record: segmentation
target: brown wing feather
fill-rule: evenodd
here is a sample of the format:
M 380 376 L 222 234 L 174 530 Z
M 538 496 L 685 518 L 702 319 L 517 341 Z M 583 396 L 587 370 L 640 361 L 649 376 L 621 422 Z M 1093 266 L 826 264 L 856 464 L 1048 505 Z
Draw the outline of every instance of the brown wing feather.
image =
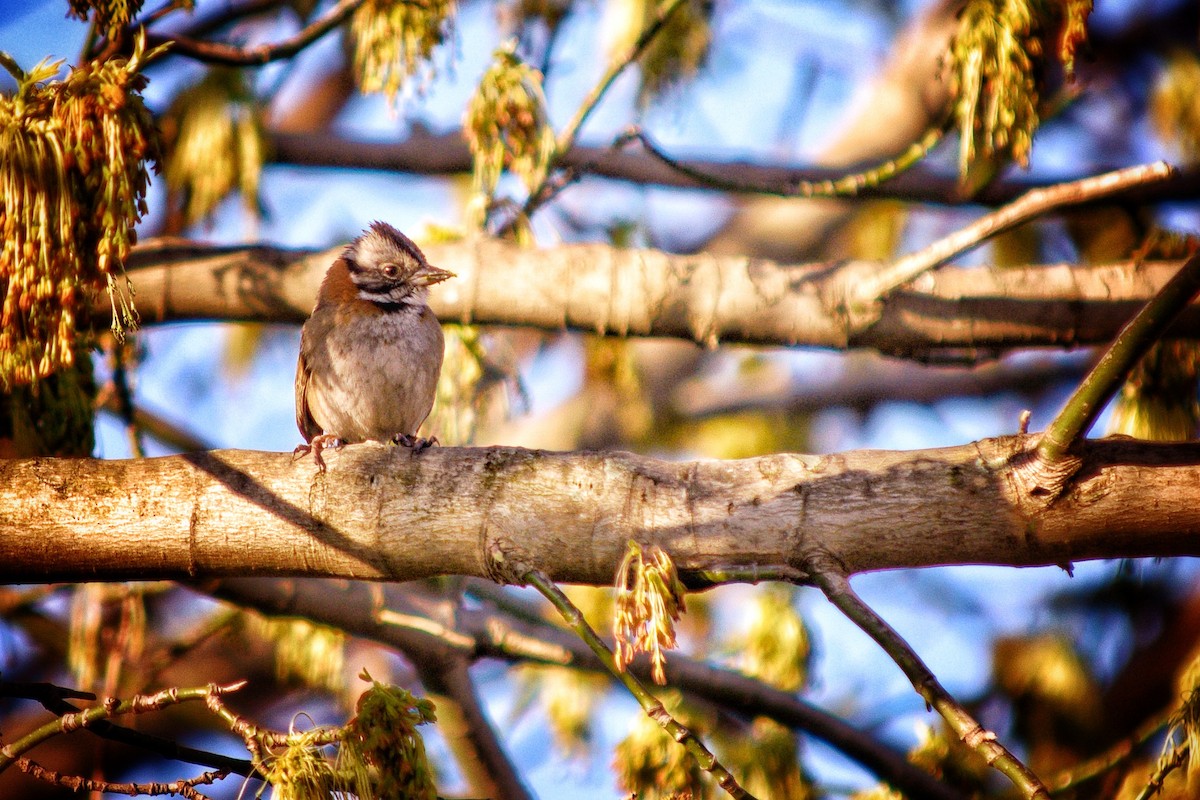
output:
M 311 375 L 311 370 L 307 363 L 303 343 L 298 361 L 295 382 L 296 416 L 296 423 L 302 435 L 306 441 L 311 441 L 313 437 L 324 433 L 312 416 L 307 401 L 307 391 Z

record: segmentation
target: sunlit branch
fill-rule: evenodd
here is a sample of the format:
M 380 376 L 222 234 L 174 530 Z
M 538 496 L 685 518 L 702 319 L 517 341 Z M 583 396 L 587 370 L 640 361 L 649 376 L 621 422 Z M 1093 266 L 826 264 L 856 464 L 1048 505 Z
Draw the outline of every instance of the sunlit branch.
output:
M 1176 176 L 1176 169 L 1161 161 L 1031 191 L 1009 204 L 976 220 L 917 252 L 902 257 L 870 279 L 861 281 L 854 289 L 853 297 L 862 301 L 874 301 L 889 294 L 918 276 L 991 237 L 1052 210 L 1112 196 L 1132 189 Z
M 834 290 L 852 283 L 843 270 L 869 276 L 882 267 L 879 262 L 787 264 L 708 254 L 681 255 L 595 244 L 535 249 L 491 238 L 425 245 L 426 256 L 460 276 L 431 294 L 431 306 L 443 321 L 526 326 L 557 331 L 567 328 L 601 335 L 678 337 L 708 346 L 730 343 L 876 349 L 891 355 L 967 363 L 994 358 L 1007 349 L 1048 345 L 1063 348 L 1111 342 L 1119 328 L 1176 272 L 1178 262 L 1120 262 L 1096 266 L 1055 265 L 945 267 L 922 277 L 917 285 L 887 297 L 862 321 L 848 320 Z M 319 283 L 336 252 L 265 247 L 218 247 L 177 240 L 148 240 L 135 249 L 128 265 L 144 323 L 191 320 L 302 322 L 311 310 Z M 1192 334 L 1200 323 L 1193 309 L 1179 333 Z M 106 326 L 111 318 L 96 308 L 93 324 Z

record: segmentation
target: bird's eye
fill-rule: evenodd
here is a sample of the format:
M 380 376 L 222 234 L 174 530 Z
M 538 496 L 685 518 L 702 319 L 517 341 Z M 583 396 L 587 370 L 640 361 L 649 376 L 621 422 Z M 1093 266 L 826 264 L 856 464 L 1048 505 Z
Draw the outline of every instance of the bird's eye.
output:
M 390 263 L 386 263 L 381 266 L 381 270 L 384 276 L 389 279 L 395 279 L 399 274 L 399 268 L 396 264 Z

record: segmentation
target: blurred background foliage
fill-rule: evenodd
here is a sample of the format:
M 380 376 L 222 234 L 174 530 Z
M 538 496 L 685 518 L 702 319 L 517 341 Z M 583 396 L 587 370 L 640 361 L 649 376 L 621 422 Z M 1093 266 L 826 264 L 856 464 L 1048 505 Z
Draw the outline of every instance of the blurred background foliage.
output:
M 995 181 L 1068 179 L 1160 157 L 1191 165 L 1200 139 L 1200 14 L 1194 2 L 1028 0 L 784 2 L 780 0 L 446 0 L 345 2 L 226 0 L 163 3 L 0 0 L 0 223 L 4 231 L 0 262 L 0 455 L 147 456 L 217 446 L 288 450 L 298 441 L 290 405 L 298 329 L 283 325 L 145 326 L 134 338 L 78 330 L 79 310 L 106 299 L 135 235 L 325 247 L 346 241 L 374 218 L 386 219 L 424 241 L 504 228 L 541 247 L 579 240 L 799 260 L 891 258 L 955 229 L 983 210 L 966 199 Z M 629 449 L 670 458 L 741 458 L 769 452 L 931 447 L 1014 431 L 1021 409 L 1032 409 L 1034 430 L 1050 418 L 1094 353 L 1015 353 L 972 367 L 892 361 L 873 354 L 734 347 L 451 326 L 438 404 L 427 428 L 446 444 L 494 443 L 563 449 Z M 1133 737 L 1129 758 L 1074 783 L 1062 796 L 1132 798 L 1159 784 L 1162 797 L 1196 797 L 1195 768 L 1164 769 L 1200 757 L 1193 742 L 1200 607 L 1194 564 L 1171 560 L 1077 565 L 1073 581 L 1056 571 L 965 567 L 864 576 L 855 583 L 979 717 L 1051 779 Z M 416 658 L 308 621 L 270 619 L 174 584 L 1 588 L 0 668 L 6 681 L 50 681 L 106 695 L 248 678 L 238 710 L 280 730 L 352 716 L 361 672 L 426 693 Z M 678 631 L 682 653 L 728 666 L 828 709 L 968 795 L 1003 796 L 1003 788 L 930 717 L 891 663 L 808 591 L 736 585 L 690 598 Z M 508 668 L 484 659 L 471 669 L 487 711 L 529 787 L 550 797 L 568 783 L 580 797 L 714 797 L 711 780 L 604 678 L 555 667 Z M 841 166 L 887 160 L 932 128 L 951 134 L 920 166 L 961 182 L 943 204 L 780 200 L 578 175 L 553 186 L 563 140 L 599 78 L 657 19 L 662 29 L 589 111 L 578 141 L 604 147 L 635 122 L 671 152 L 705 160 Z M 763 718 L 669 689 L 665 703 L 706 738 L 749 790 L 768 797 L 897 797 L 834 748 Z M 1101 204 L 1025 225 L 966 256 L 963 263 L 1100 262 L 1193 253 L 1196 204 Z M 1171 442 L 1195 438 L 1198 418 L 1195 343 L 1165 342 L 1147 356 L 1104 421 L 1110 431 Z M 473 148 L 473 176 L 314 166 L 280 152 L 281 136 L 309 135 L 358 143 L 407 141 L 458 130 Z M 129 22 L 147 22 L 151 33 L 255 47 L 293 38 L 338 9 L 350 9 L 332 34 L 265 66 L 208 65 L 177 50 L 149 61 Z M 39 748 L 36 758 L 60 771 L 125 780 L 171 780 L 179 767 L 125 746 L 76 735 Z M 183 709 L 138 725 L 210 750 L 236 747 L 237 739 L 203 712 Z M 440 793 L 472 795 L 469 775 L 435 725 L 423 726 Z M 610 591 L 578 588 L 571 594 L 598 629 L 609 630 L 614 612 Z M 0 700 L 6 742 L 43 717 L 31 702 Z M 45 797 L 67 794 L 10 771 L 0 776 L 2 796 Z M 437 584 L 449 599 L 482 602 L 458 581 Z M 216 798 L 248 792 L 234 779 L 204 791 Z M 116 309 L 129 328 L 135 310 Z

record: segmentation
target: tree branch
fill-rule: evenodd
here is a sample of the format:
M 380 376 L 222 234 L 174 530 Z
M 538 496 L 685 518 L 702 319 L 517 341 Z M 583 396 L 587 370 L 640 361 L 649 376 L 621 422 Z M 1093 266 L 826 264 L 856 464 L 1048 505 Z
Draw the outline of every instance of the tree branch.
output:
M 469 658 L 494 658 L 510 663 L 538 663 L 603 672 L 599 659 L 577 637 L 537 615 L 535 604 L 509 594 L 489 581 L 474 581 L 470 593 L 486 600 L 486 608 L 455 607 L 415 584 L 385 587 L 385 608 L 380 611 L 377 596 L 366 584 L 328 581 L 266 581 L 259 579 L 227 579 L 197 587 L 214 596 L 270 614 L 298 615 L 407 652 L 451 650 Z M 680 655 L 669 659 L 666 668 L 669 685 L 748 716 L 765 716 L 827 742 L 890 784 L 911 796 L 937 800 L 961 800 L 961 794 L 908 762 L 905 756 L 838 718 L 796 697 L 745 675 Z M 649 679 L 650 665 L 646 659 L 637 659 L 629 668 L 643 680 Z M 497 613 L 497 601 L 503 603 L 502 613 Z
M 1200 252 L 1190 258 L 1163 288 L 1124 328 L 1087 377 L 1081 382 L 1064 407 L 1044 432 L 1037 448 L 1038 457 L 1045 462 L 1057 462 L 1085 436 L 1097 417 L 1142 357 L 1161 337 L 1175 319 L 1200 291 Z
M 1049 800 L 1049 793 L 1038 777 L 997 740 L 995 734 L 984 729 L 945 689 L 908 643 L 854 592 L 847 577 L 833 559 L 815 557 L 808 562 L 811 579 L 823 592 L 831 603 L 874 640 L 901 669 L 930 708 L 935 709 L 964 744 L 979 755 L 986 763 L 1007 776 L 1026 798 L 1042 798 Z
M 1165 180 L 1176 175 L 1175 169 L 1167 163 L 1160 161 L 1151 164 L 1132 167 L 1105 174 L 1031 191 L 1009 204 L 980 218 L 917 252 L 898 259 L 868 280 L 858 281 L 854 289 L 855 298 L 861 301 L 872 302 L 889 294 L 923 273 L 978 245 L 984 240 L 1053 210 L 1119 194 L 1129 189 Z
M 237 575 L 296 575 L 403 580 L 446 574 L 492 577 L 497 569 L 489 554 L 494 542 L 516 538 L 539 558 L 536 567 L 560 581 L 608 585 L 630 538 L 668 551 L 686 582 L 701 585 L 712 571 L 770 572 L 800 569 L 813 548 L 834 554 L 849 572 L 958 563 L 1044 565 L 1099 558 L 1200 554 L 1200 443 L 1163 445 L 1119 440 L 1087 442 L 1078 453 L 1083 463 L 1069 492 L 1049 505 L 1018 476 L 1034 438 L 1014 436 L 941 449 L 910 451 L 854 451 L 824 456 L 785 454 L 735 461 L 670 462 L 624 453 L 556 453 L 508 447 L 436 448 L 417 454 L 395 446 L 356 444 L 329 455 L 330 471 L 318 474 L 310 459 L 294 461 L 290 454 L 221 451 L 128 461 L 45 459 L 0 461 L 0 581 L 51 581 L 204 578 Z
M 149 49 L 169 43 L 171 53 L 189 57 L 200 62 L 230 66 L 257 66 L 292 57 L 345 22 L 365 0 L 341 0 L 323 16 L 305 27 L 289 38 L 274 44 L 244 47 L 218 42 L 210 42 L 179 35 L 146 34 Z
M 430 302 L 441 320 L 454 323 L 523 325 L 557 331 L 566 328 L 601 334 L 680 337 L 711 347 L 721 342 L 874 349 L 893 355 L 972 360 L 993 356 L 1003 349 L 1037 346 L 1077 346 L 1110 342 L 1122 325 L 1175 274 L 1178 262 L 1119 263 L 1087 268 L 1060 264 L 997 269 L 948 267 L 920 277 L 912 286 L 881 300 L 878 318 L 854 326 L 847 317 L 842 292 L 855 274 L 871 275 L 881 267 L 874 262 L 786 265 L 731 256 L 668 254 L 660 251 L 623 249 L 598 244 L 529 249 L 490 238 L 452 243 L 430 243 L 423 248 L 431 261 L 459 275 L 433 291 Z M 321 279 L 341 248 L 321 252 L 260 247 L 214 247 L 172 240 L 155 240 L 137 247 L 128 265 L 141 316 L 146 323 L 197 319 L 300 322 L 310 313 Z M 1179 333 L 1200 335 L 1200 308 L 1185 312 Z M 108 326 L 108 304 L 96 308 L 93 325 Z
M 566 622 L 593 652 L 604 666 L 634 697 L 647 715 L 661 727 L 665 733 L 688 750 L 702 769 L 710 775 L 723 790 L 736 800 L 756 800 L 738 782 L 695 733 L 674 718 L 665 707 L 636 676 L 618 666 L 610 649 L 591 627 L 580 611 L 546 574 L 531 569 L 522 575 L 523 579 L 536 588 L 559 612 Z
M 804 183 L 819 184 L 835 180 L 870 164 L 828 167 L 755 161 L 685 158 L 673 160 L 679 170 L 644 152 L 608 146 L 575 146 L 564 154 L 557 164 L 581 175 L 593 175 L 638 184 L 726 192 L 776 187 L 779 192 Z M 379 170 L 428 175 L 449 175 L 469 173 L 472 167 L 471 155 L 459 130 L 438 134 L 416 132 L 401 142 L 370 142 L 341 138 L 328 133 L 293 133 L 269 132 L 268 158 L 274 163 L 323 168 Z M 1029 192 L 1080 179 L 1076 176 L 1032 179 L 1019 172 L 992 182 L 972 196 L 963 196 L 956 175 L 920 164 L 877 186 L 863 186 L 856 196 L 860 199 L 893 199 L 949 206 L 973 205 L 996 206 L 1006 204 Z M 1135 203 L 1191 200 L 1200 188 L 1200 166 L 1183 168 L 1172 178 L 1131 189 L 1125 197 Z

